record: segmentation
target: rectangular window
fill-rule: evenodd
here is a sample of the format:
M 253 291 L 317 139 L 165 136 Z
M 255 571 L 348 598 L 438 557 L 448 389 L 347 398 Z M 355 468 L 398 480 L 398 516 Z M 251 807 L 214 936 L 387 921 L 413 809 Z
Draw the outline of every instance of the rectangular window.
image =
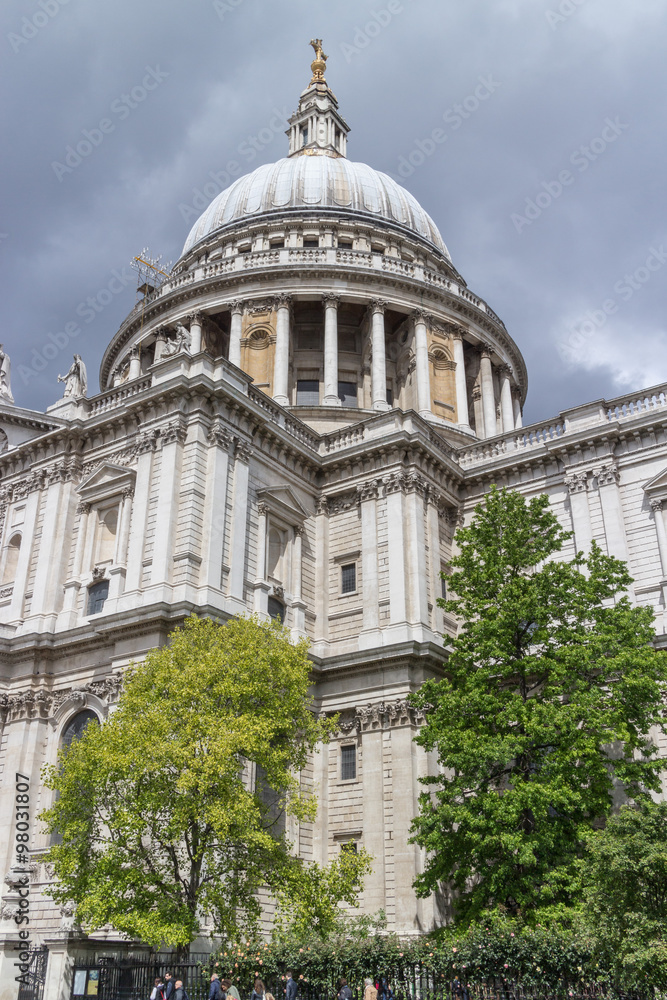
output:
M 319 405 L 319 382 L 316 380 L 297 380 L 297 405 Z
M 304 238 L 303 243 L 303 248 L 319 248 L 319 238 Z
M 356 745 L 346 745 L 341 747 L 341 780 L 352 780 L 356 779 Z
M 346 250 L 353 250 L 353 242 L 349 240 L 344 240 L 338 239 L 338 248 Z
M 445 577 L 441 575 L 441 597 L 443 600 L 447 600 L 447 582 Z
M 358 847 L 357 842 L 353 840 L 348 841 L 341 842 L 340 847 L 341 853 L 346 852 L 353 854 L 358 854 Z
M 285 244 L 285 240 L 282 238 L 279 239 L 278 238 L 274 239 L 271 239 L 269 244 L 271 249 L 277 249 L 284 248 Z
M 341 592 L 344 594 L 352 593 L 356 591 L 356 563 L 341 566 Z
M 87 613 L 89 615 L 100 613 L 102 611 L 109 592 L 109 580 L 102 581 L 91 586 L 88 590 Z
M 357 407 L 357 383 L 338 381 L 338 395 L 343 406 L 348 407 Z
M 391 387 L 387 387 L 386 392 L 386 399 L 387 403 L 391 406 L 393 406 L 393 391 Z

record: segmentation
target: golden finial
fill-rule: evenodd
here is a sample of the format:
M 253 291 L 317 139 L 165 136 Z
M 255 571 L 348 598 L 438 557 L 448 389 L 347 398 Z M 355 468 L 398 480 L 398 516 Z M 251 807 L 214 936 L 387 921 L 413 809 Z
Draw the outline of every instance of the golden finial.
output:
M 313 39 L 309 42 L 315 51 L 315 59 L 311 64 L 311 68 L 313 75 L 309 85 L 319 83 L 326 83 L 324 75 L 326 67 L 326 63 L 328 56 L 324 54 L 321 39 Z

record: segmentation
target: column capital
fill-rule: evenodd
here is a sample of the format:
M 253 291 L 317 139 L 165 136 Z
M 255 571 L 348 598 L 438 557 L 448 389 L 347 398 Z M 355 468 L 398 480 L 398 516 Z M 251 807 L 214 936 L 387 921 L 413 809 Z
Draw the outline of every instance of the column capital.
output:
M 293 295 L 288 293 L 281 293 L 274 297 L 274 305 L 276 309 L 283 308 L 290 308 L 293 302 Z
M 477 350 L 481 357 L 490 359 L 492 350 L 491 346 L 484 342 L 482 342 L 477 345 Z
M 570 494 L 586 492 L 588 488 L 588 472 L 586 471 L 572 473 L 565 477 L 565 484 L 567 487 Z
M 370 300 L 369 307 L 371 313 L 379 313 L 384 314 L 387 304 L 386 300 L 377 298 Z
M 322 301 L 326 307 L 335 308 L 337 309 L 340 303 L 341 299 L 341 295 L 331 292 L 327 292 L 322 294 Z
M 167 331 L 165 327 L 159 327 L 155 334 L 156 338 L 156 341 L 160 341 L 166 344 L 167 336 Z M 119 365 L 114 370 L 114 372 L 119 371 Z
M 207 434 L 207 439 L 208 443 L 224 449 L 229 450 L 233 442 L 233 437 L 221 424 L 217 419 L 210 427 Z
M 662 499 L 655 498 L 650 500 L 651 509 L 655 512 L 662 510 L 666 502 Z
M 521 387 L 517 384 L 513 384 L 511 387 L 512 394 L 518 399 L 520 400 L 521 394 Z
M 88 502 L 80 502 L 76 509 L 77 514 L 81 515 L 85 515 L 89 514 L 92 508 L 92 504 Z
M 295 538 L 302 538 L 304 532 L 304 528 L 303 524 L 293 524 L 293 530 Z
M 605 463 L 597 469 L 593 470 L 598 482 L 598 487 L 610 485 L 617 485 L 619 480 L 619 471 L 615 463 Z
M 206 314 L 201 310 L 195 310 L 187 315 L 187 319 L 192 323 L 201 324 L 204 320 Z
M 510 365 L 506 363 L 498 366 L 497 370 L 499 374 L 505 376 L 509 378 L 513 375 L 513 371 Z
M 141 352 L 141 344 L 136 344 L 130 349 L 129 355 L 131 359 L 136 360 L 140 358 Z
M 433 321 L 433 316 L 424 309 L 422 308 L 417 308 L 412 311 L 410 315 L 415 323 L 420 321 L 427 324 Z
M 269 509 L 267 503 L 263 501 L 259 501 L 257 505 L 257 511 L 259 516 L 265 516 L 268 512 Z
M 248 463 L 253 453 L 252 449 L 248 443 L 239 439 L 235 439 L 235 457 L 246 464 Z
M 463 342 L 466 331 L 460 326 L 454 323 L 447 322 L 442 326 L 445 332 L 451 340 Z
M 237 314 L 243 314 L 245 306 L 244 300 L 240 299 L 234 299 L 228 303 L 232 315 Z

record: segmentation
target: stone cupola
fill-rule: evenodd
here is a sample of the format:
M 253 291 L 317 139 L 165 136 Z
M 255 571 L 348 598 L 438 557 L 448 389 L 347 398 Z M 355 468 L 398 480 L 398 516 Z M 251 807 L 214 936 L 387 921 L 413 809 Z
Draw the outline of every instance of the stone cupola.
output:
M 323 52 L 321 38 L 310 41 L 317 55 L 311 64 L 312 77 L 307 89 L 302 92 L 297 109 L 288 121 L 290 126 L 286 133 L 289 138 L 289 156 L 304 155 L 324 155 L 334 157 L 345 157 L 349 127 L 338 111 L 337 99 L 327 84 L 324 75 L 327 57 Z

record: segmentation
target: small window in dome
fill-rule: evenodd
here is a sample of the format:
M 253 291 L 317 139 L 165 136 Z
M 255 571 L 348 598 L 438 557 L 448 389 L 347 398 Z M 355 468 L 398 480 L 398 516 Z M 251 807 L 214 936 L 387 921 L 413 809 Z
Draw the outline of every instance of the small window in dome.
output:
M 346 250 L 353 250 L 353 243 L 351 240 L 339 239 L 338 242 L 338 248 Z
M 297 405 L 319 405 L 319 381 L 315 380 L 297 380 Z
M 284 238 L 276 238 L 270 240 L 269 244 L 271 249 L 277 249 L 284 248 L 285 244 Z
M 319 238 L 304 238 L 303 243 L 303 248 L 319 248 Z
M 301 147 L 305 146 L 308 141 L 308 131 L 307 126 L 302 126 L 300 129 L 300 133 Z

